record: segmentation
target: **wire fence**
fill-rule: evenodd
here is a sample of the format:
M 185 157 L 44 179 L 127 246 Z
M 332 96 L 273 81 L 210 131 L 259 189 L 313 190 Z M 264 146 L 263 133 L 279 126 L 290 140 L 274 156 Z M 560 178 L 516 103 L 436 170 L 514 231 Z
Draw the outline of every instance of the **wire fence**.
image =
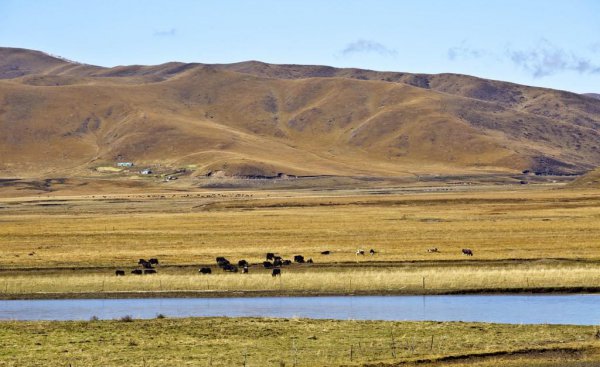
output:
M 275 277 L 263 274 L 171 275 L 150 275 L 117 277 L 108 275 L 94 275 L 0 276 L 0 294 L 57 293 L 154 292 L 168 292 L 187 291 L 191 292 L 232 291 L 305 292 L 351 294 L 357 292 L 422 293 L 437 293 L 447 291 L 498 289 L 508 290 L 515 289 L 578 287 L 593 287 L 600 284 L 600 269 L 587 269 L 578 273 L 543 271 L 527 274 L 517 273 L 509 274 L 477 272 L 461 274 L 430 274 L 426 275 L 414 274 L 339 274 L 335 273 L 324 276 L 320 274 L 285 274 Z
M 306 338 L 294 337 L 281 339 L 279 343 L 274 345 L 270 343 L 268 347 L 257 343 L 245 348 L 238 348 L 234 350 L 228 350 L 224 348 L 214 348 L 209 354 L 193 347 L 189 349 L 189 356 L 185 358 L 185 363 L 197 366 L 222 367 L 227 366 L 260 367 L 264 366 L 287 367 L 334 366 L 357 364 L 400 361 L 410 359 L 432 357 L 442 355 L 447 352 L 446 348 L 451 342 L 444 337 L 424 336 L 395 336 L 391 333 L 388 340 L 375 340 L 367 338 L 347 338 L 328 345 L 322 345 L 317 337 L 313 338 Z M 137 364 L 131 364 L 145 367 L 164 366 L 168 362 L 158 358 L 144 358 Z M 84 360 L 72 360 L 60 365 L 72 367 L 90 365 Z

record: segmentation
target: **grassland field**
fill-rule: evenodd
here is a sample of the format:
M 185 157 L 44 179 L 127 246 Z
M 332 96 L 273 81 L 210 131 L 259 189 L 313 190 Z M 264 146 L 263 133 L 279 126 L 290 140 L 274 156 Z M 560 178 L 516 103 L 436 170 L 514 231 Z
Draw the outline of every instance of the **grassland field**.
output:
M 267 295 L 380 294 L 409 294 L 487 292 L 597 292 L 600 288 L 600 190 L 573 190 L 560 185 L 491 186 L 453 189 L 426 187 L 349 190 L 213 190 L 136 194 L 6 197 L 0 200 L 0 298 L 45 298 Z M 476 324 L 460 323 L 208 318 L 125 320 L 50 322 L 1 321 L 0 326 L 0 366 L 183 366 L 384 366 L 415 365 L 422 366 L 597 367 L 600 354 L 597 326 Z M 282 276 L 275 278 L 260 265 L 267 251 L 289 258 L 300 253 L 315 263 L 284 266 Z M 216 268 L 215 256 L 251 262 L 249 274 L 226 273 Z M 138 258 L 159 258 L 157 275 L 134 276 L 128 272 L 137 268 Z M 213 274 L 206 276 L 197 274 L 199 266 L 212 266 Z M 356 256 L 356 249 L 376 249 L 376 255 Z M 126 277 L 115 277 L 115 268 L 127 270 Z M 462 256 L 461 248 L 472 248 L 474 256 Z M 433 247 L 440 249 L 436 254 L 426 252 Z
M 596 327 L 559 325 L 516 325 L 450 322 L 407 322 L 308 320 L 304 319 L 208 318 L 133 320 L 124 316 L 121 320 L 53 322 L 2 322 L 0 330 L 0 366 L 217 366 L 413 366 L 487 366 L 588 367 L 597 366 L 600 350 Z
M 450 192 L 421 188 L 413 191 L 373 190 L 218 191 L 190 193 L 12 198 L 0 199 L 0 293 L 4 298 L 21 294 L 84 293 L 155 291 L 237 291 L 327 294 L 352 293 L 448 293 L 464 291 L 509 291 L 579 289 L 594 290 L 600 286 L 600 190 L 562 190 L 552 186 L 539 186 L 525 189 L 500 187 Z M 261 264 L 267 251 L 290 259 L 299 254 L 314 260 L 314 264 L 296 264 L 284 268 L 281 279 L 274 280 Z M 244 259 L 251 263 L 249 274 L 224 273 L 215 266 L 216 256 L 224 256 L 233 262 Z M 157 275 L 138 277 L 128 273 L 137 266 L 137 259 L 153 257 L 160 259 Z M 213 266 L 213 275 L 202 277 L 196 272 L 200 266 Z M 125 269 L 128 275 L 119 279 L 114 276 L 115 269 Z M 463 256 L 461 248 L 471 248 L 475 256 Z M 355 255 L 358 248 L 368 251 L 364 256 Z M 439 248 L 437 253 L 426 252 L 431 247 Z M 377 250 L 375 256 L 367 254 L 370 248 Z

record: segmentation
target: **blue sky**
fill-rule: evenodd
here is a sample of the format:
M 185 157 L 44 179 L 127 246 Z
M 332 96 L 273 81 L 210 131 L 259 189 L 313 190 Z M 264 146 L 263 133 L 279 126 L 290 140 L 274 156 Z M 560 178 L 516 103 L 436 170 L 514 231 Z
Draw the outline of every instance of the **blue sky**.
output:
M 342 67 L 355 67 L 379 70 L 431 73 L 452 72 L 578 92 L 600 92 L 600 0 L 521 0 L 453 1 L 447 0 L 381 1 L 314 1 L 310 0 L 248 1 L 150 1 L 0 0 L 0 46 L 36 49 L 86 63 L 107 66 L 134 64 L 155 64 L 171 61 L 222 63 L 256 60 L 274 63 L 321 64 Z

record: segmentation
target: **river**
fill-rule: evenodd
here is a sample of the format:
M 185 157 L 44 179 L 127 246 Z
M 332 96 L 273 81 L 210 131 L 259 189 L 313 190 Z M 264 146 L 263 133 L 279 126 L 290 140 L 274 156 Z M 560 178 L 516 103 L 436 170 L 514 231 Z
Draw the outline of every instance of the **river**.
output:
M 161 298 L 139 299 L 74 299 L 52 300 L 0 300 L 0 320 L 87 320 L 94 316 L 100 319 L 115 319 L 127 315 L 137 318 L 153 318 L 160 314 L 170 317 L 261 317 L 331 319 L 419 321 L 425 320 L 440 321 L 462 321 L 525 324 L 561 324 L 600 325 L 600 295 L 433 295 L 429 296 L 357 296 L 289 297 L 223 298 Z

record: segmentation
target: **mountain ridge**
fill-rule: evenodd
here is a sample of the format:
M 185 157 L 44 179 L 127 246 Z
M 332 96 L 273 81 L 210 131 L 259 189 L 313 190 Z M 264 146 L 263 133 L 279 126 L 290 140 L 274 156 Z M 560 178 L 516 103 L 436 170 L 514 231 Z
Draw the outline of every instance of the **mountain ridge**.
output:
M 90 174 L 100 165 L 113 165 L 118 159 L 128 159 L 144 165 L 195 166 L 197 176 L 221 170 L 228 175 L 269 176 L 281 173 L 304 175 L 316 174 L 394 176 L 441 172 L 515 172 L 529 170 L 542 174 L 576 174 L 598 167 L 600 160 L 600 100 L 572 93 L 454 74 L 414 74 L 306 65 L 275 65 L 252 61 L 233 64 L 169 63 L 158 65 L 137 65 L 108 68 L 72 62 L 37 51 L 0 48 L 0 130 L 4 138 L 0 137 L 0 176 L 27 176 L 60 173 L 68 176 Z

